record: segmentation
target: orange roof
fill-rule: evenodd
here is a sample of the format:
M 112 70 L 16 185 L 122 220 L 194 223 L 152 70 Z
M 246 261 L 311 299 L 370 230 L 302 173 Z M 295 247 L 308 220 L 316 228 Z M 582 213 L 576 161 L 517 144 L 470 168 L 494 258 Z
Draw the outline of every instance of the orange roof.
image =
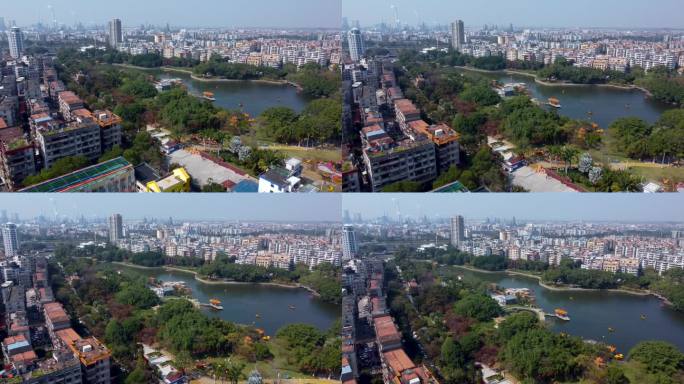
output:
M 6 345 L 8 345 L 23 341 L 27 341 L 24 335 L 23 334 L 19 334 L 19 335 L 8 337 L 3 340 L 3 344 Z
M 71 91 L 64 91 L 60 93 L 59 94 L 58 98 L 67 104 L 71 104 L 82 103 L 82 101 L 76 94 Z
M 411 129 L 419 133 L 422 133 L 426 135 L 437 145 L 443 145 L 458 140 L 459 136 L 452 128 L 447 125 L 442 123 L 434 125 L 430 125 L 422 120 L 416 120 L 418 121 L 409 122 L 408 125 Z
M 6 122 L 5 122 L 4 118 L 0 117 L 0 129 L 6 128 L 7 126 Z
M 394 105 L 395 103 L 395 108 L 399 110 L 403 115 L 414 114 L 419 114 L 420 110 L 408 99 L 397 99 L 399 100 L 395 100 Z
M 69 317 L 64 310 L 61 304 L 57 302 L 52 302 L 44 304 L 44 308 L 46 315 L 52 323 L 63 321 L 69 321 Z
M 12 362 L 16 363 L 17 362 L 23 362 L 32 361 L 37 359 L 37 357 L 34 351 L 32 350 L 25 352 L 16 354 L 11 357 Z
M 379 340 L 391 338 L 395 338 L 400 339 L 400 336 L 395 324 L 391 316 L 386 315 L 378 317 L 373 320 L 376 331 L 376 335 Z
M 81 339 L 81 337 L 71 328 L 67 328 L 55 332 L 58 338 L 62 340 L 66 345 L 70 345 L 76 341 Z
M 79 108 L 72 111 L 72 115 L 73 114 L 80 117 L 87 118 L 93 118 L 93 114 L 87 109 L 83 108 Z
M 383 352 L 383 356 L 389 367 L 396 375 L 400 374 L 406 370 L 415 368 L 415 364 L 413 362 L 406 354 L 403 349 L 398 349 L 387 352 Z

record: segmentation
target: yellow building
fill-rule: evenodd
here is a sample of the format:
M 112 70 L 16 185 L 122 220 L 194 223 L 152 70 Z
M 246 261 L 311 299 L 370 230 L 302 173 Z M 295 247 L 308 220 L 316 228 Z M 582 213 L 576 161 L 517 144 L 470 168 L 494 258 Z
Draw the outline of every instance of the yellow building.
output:
M 147 183 L 146 187 L 148 192 L 160 193 L 163 192 L 190 192 L 191 182 L 191 177 L 184 168 L 177 168 L 168 176 L 160 180 Z

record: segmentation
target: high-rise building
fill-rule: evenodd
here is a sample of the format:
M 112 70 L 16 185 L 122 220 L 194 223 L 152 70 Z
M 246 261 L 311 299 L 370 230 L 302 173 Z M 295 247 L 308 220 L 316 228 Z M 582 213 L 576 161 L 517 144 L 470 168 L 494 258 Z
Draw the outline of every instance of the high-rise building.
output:
M 465 35 L 464 24 L 462 20 L 457 20 L 451 24 L 452 46 L 454 50 L 461 51 L 465 43 Z
M 123 238 L 123 233 L 122 216 L 119 214 L 113 214 L 109 219 L 109 239 L 110 243 L 115 244 L 118 240 Z
M 460 249 L 463 242 L 465 238 L 465 230 L 464 219 L 461 215 L 451 218 L 451 243 L 455 248 Z
M 6 25 L 4 17 L 0 17 L 0 32 L 2 32 L 6 31 Z
M 21 57 L 24 47 L 23 35 L 19 27 L 12 27 L 8 34 L 10 53 L 11 57 L 17 59 Z
M 350 56 L 353 61 L 358 61 L 364 56 L 365 50 L 363 39 L 361 32 L 358 28 L 354 28 L 349 31 L 348 36 L 348 41 Z
M 124 41 L 123 40 L 122 23 L 120 19 L 114 19 L 109 22 L 108 26 L 109 42 L 110 47 L 115 48 Z
M 5 223 L 2 228 L 2 234 L 4 246 L 5 256 L 7 258 L 13 257 L 18 255 L 19 247 L 19 242 L 16 225 L 13 223 Z
M 343 261 L 346 261 L 352 259 L 357 256 L 358 250 L 358 245 L 355 232 L 354 227 L 350 225 L 344 225 L 343 230 L 342 248 L 343 254 Z

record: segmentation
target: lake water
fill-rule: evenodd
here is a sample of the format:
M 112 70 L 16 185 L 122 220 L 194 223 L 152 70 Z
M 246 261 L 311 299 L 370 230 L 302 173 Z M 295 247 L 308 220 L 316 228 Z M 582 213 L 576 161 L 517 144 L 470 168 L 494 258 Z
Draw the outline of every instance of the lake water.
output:
M 638 117 L 652 123 L 656 121 L 664 111 L 673 107 L 646 97 L 645 93 L 639 90 L 625 90 L 614 88 L 591 86 L 549 86 L 536 83 L 533 77 L 514 74 L 506 74 L 502 72 L 492 73 L 484 73 L 469 71 L 461 69 L 463 71 L 499 81 L 503 83 L 525 83 L 532 97 L 544 103 L 551 97 L 558 98 L 563 108 L 557 110 L 559 114 L 575 119 L 586 120 L 597 123 L 601 128 L 606 128 L 618 118 L 630 116 Z M 588 112 L 592 112 L 591 116 Z
M 237 110 L 241 108 L 252 116 L 258 116 L 265 110 L 272 107 L 283 106 L 301 112 L 307 105 L 307 98 L 298 92 L 296 88 L 288 85 L 245 81 L 215 82 L 205 82 L 192 79 L 189 74 L 180 72 L 168 72 L 156 71 L 161 79 L 177 78 L 182 80 L 191 94 L 201 95 L 205 92 L 213 92 L 216 98 L 215 105 L 224 109 Z
M 582 337 L 615 345 L 621 353 L 626 353 L 641 340 L 663 340 L 675 345 L 684 352 L 684 314 L 662 305 L 660 300 L 652 296 L 641 296 L 605 291 L 553 291 L 540 286 L 536 279 L 499 273 L 492 274 L 459 269 L 458 273 L 465 278 L 474 278 L 493 283 L 506 288 L 529 288 L 534 291 L 537 305 L 550 314 L 558 307 L 567 310 L 571 319 L 568 323 L 548 316 L 545 321 L 552 330 Z M 646 316 L 645 320 L 640 319 L 642 314 Z M 608 327 L 615 329 L 610 333 Z
M 132 271 L 164 281 L 184 281 L 187 287 L 192 288 L 192 297 L 203 303 L 208 303 L 210 299 L 215 298 L 221 300 L 224 309 L 219 312 L 202 306 L 202 311 L 211 316 L 219 317 L 225 320 L 242 324 L 252 325 L 264 329 L 268 335 L 274 335 L 279 328 L 292 323 L 305 323 L 315 326 L 321 330 L 328 330 L 336 319 L 341 316 L 341 309 L 339 305 L 327 303 L 313 296 L 306 290 L 256 284 L 205 284 L 194 279 L 193 274 L 174 271 L 166 271 L 162 269 L 144 269 L 115 265 L 114 268 L 121 270 Z M 293 305 L 296 309 L 290 309 L 289 305 Z

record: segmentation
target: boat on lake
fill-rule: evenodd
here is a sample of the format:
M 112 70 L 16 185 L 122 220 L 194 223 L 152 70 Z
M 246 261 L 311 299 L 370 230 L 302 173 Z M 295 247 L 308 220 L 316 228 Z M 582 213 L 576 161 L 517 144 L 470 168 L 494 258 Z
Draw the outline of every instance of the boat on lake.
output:
M 211 101 L 215 101 L 216 99 L 214 93 L 206 91 L 204 93 L 203 91 L 202 97 L 207 100 Z
M 565 321 L 569 321 L 570 319 L 566 310 L 562 309 L 555 309 L 555 311 L 554 312 L 556 317 L 560 319 Z
M 559 99 L 555 98 L 556 97 L 552 97 L 548 99 L 547 105 L 559 109 L 562 107 L 560 103 Z

